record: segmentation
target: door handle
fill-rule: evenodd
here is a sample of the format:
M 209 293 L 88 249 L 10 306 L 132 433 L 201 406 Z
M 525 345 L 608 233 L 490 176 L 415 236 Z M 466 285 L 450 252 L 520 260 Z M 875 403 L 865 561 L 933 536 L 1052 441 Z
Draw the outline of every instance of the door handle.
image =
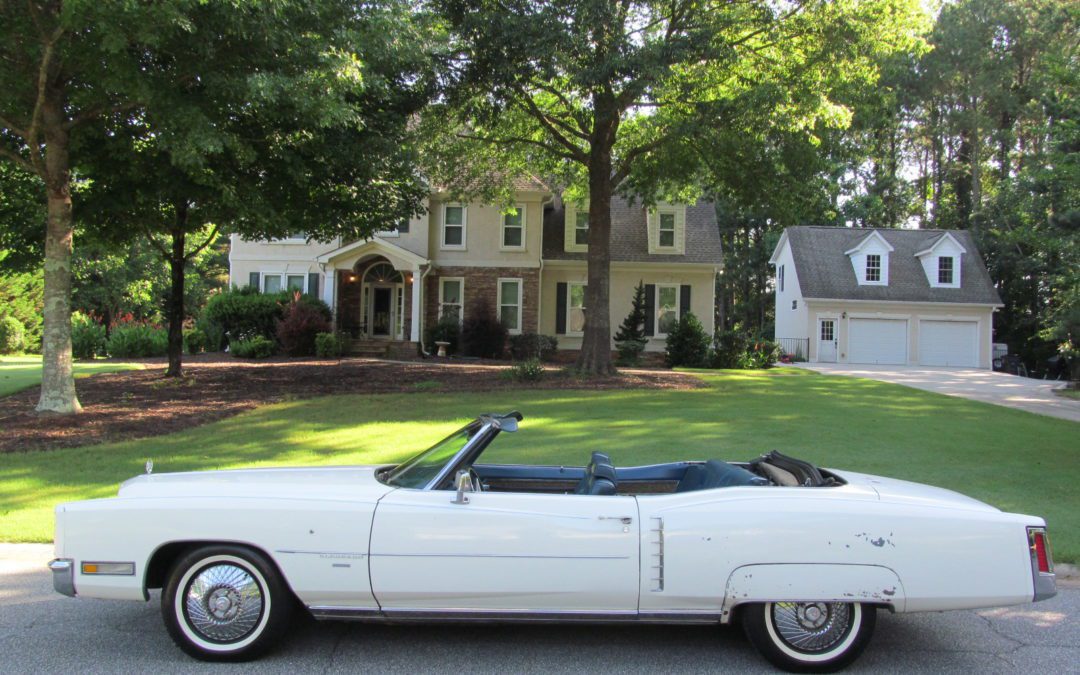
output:
M 598 519 L 601 520 L 619 520 L 622 524 L 627 525 L 631 524 L 633 520 L 632 517 L 626 516 L 599 516 Z

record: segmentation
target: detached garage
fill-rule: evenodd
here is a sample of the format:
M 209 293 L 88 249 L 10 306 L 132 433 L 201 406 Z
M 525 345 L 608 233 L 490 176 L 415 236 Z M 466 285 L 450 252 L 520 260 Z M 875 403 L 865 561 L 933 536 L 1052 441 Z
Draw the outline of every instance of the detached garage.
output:
M 848 362 L 855 364 L 901 365 L 907 363 L 908 324 L 907 320 L 885 319 L 869 319 L 851 318 L 849 325 L 849 351 Z
M 919 325 L 918 343 L 919 347 L 919 364 L 929 366 L 964 367 L 978 367 L 978 321 L 954 321 L 922 320 Z

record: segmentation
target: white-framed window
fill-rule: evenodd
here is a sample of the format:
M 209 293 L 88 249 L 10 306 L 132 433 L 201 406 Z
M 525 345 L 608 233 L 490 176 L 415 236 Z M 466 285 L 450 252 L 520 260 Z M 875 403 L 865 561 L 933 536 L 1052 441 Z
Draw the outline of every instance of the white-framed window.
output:
M 467 211 L 465 205 L 448 203 L 443 206 L 442 214 L 441 249 L 464 250 L 466 246 Z
M 500 236 L 500 248 L 506 250 L 525 250 L 525 225 L 526 209 L 524 205 L 519 204 L 502 214 L 502 224 Z
M 285 240 L 292 241 L 306 242 L 308 235 L 305 231 L 298 231 L 289 233 Z
M 952 285 L 954 282 L 954 258 L 951 256 L 940 256 L 938 259 L 938 283 L 944 285 Z
M 656 305 L 655 309 L 656 325 L 656 332 L 658 337 L 665 337 L 670 331 L 678 320 L 680 313 L 680 289 L 678 285 L 669 285 L 657 284 L 656 289 Z
M 797 310 L 798 306 L 798 301 L 796 300 L 792 300 L 791 305 L 791 309 L 793 310 Z
M 523 287 L 521 278 L 498 278 L 497 302 L 499 309 L 499 318 L 510 334 L 520 334 L 522 326 L 522 312 L 523 298 L 522 293 Z
M 880 254 L 866 254 L 865 279 L 868 282 L 881 282 L 881 275 L 882 263 Z
M 463 317 L 464 291 L 464 279 L 460 277 L 442 277 L 439 283 L 439 314 L 440 318 L 452 316 L 461 321 Z
M 784 292 L 785 284 L 785 265 L 780 265 L 778 269 L 778 286 L 780 292 Z
M 569 282 L 567 285 L 567 306 L 566 329 L 568 335 L 582 335 L 584 330 L 585 320 L 585 299 L 587 284 L 579 282 Z
M 575 215 L 574 232 L 574 245 L 579 246 L 587 246 L 588 242 L 589 216 L 588 211 L 577 210 Z
M 263 293 L 270 294 L 280 293 L 283 290 L 307 292 L 307 273 L 300 273 L 262 272 L 260 288 Z
M 674 248 L 676 241 L 676 234 L 675 227 L 676 217 L 674 212 L 660 212 L 658 215 L 658 248 Z

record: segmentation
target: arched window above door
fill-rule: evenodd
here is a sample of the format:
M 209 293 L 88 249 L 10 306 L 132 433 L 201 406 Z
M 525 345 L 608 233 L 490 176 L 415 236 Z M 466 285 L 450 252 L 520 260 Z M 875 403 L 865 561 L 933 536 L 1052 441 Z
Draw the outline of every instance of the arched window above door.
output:
M 403 278 L 400 272 L 388 263 L 379 263 L 372 266 L 365 272 L 363 281 L 367 283 L 403 283 Z

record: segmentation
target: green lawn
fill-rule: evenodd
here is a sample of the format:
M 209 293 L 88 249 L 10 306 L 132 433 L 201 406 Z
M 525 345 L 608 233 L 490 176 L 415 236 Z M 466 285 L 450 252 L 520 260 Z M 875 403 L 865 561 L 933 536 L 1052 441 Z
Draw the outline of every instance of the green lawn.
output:
M 1 356 L 0 361 L 0 396 L 8 395 L 39 384 L 41 377 L 41 356 Z M 83 377 L 91 374 L 141 368 L 139 364 L 105 361 L 91 361 L 89 362 L 76 362 L 74 366 L 76 377 Z
M 520 433 L 504 435 L 484 458 L 488 461 L 585 464 L 590 450 L 606 450 L 618 465 L 716 457 L 743 461 L 773 448 L 828 466 L 877 473 L 956 489 L 1007 510 L 1042 515 L 1049 521 L 1058 561 L 1080 561 L 1080 424 L 872 381 L 819 375 L 799 370 L 781 369 L 762 372 L 704 372 L 708 389 L 680 391 L 530 391 L 450 395 L 427 393 L 320 398 L 268 406 L 224 421 L 161 438 L 40 453 L 0 455 L 0 541 L 43 541 L 51 538 L 51 508 L 61 501 L 114 495 L 118 482 L 142 471 L 146 458 L 154 458 L 155 472 L 267 465 L 375 463 L 396 461 L 436 441 L 477 412 L 520 409 L 526 417 Z

